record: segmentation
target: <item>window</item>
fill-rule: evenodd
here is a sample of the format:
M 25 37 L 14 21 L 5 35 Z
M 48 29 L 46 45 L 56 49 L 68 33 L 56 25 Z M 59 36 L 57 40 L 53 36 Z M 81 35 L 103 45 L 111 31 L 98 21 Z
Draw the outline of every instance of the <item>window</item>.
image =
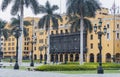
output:
M 40 32 L 39 35 L 43 35 L 44 33 L 45 32 Z
M 119 24 L 117 24 L 117 28 L 119 28 Z
M 110 39 L 110 33 L 107 33 L 107 39 Z
M 12 38 L 12 41 L 14 41 L 14 38 Z
M 59 24 L 62 26 L 64 24 Z
M 68 33 L 68 31 L 69 30 L 65 29 L 65 33 Z
M 11 44 L 12 43 L 8 43 L 9 47 Z
M 26 50 L 26 47 L 24 47 L 24 50 Z
M 9 41 L 11 41 L 11 38 L 9 38 Z
M 3 45 L 3 43 L 0 44 Z
M 93 40 L 93 35 L 92 36 L 91 34 L 90 39 Z
M 29 50 L 28 46 L 27 49 L 28 50 Z
M 3 49 L 6 50 L 6 48 Z
M 43 43 L 43 39 L 41 39 L 40 38 L 39 43 Z
M 58 34 L 58 31 L 56 29 L 56 34 Z
M 117 39 L 119 39 L 119 33 L 117 33 Z
M 108 23 L 107 26 L 108 29 L 110 27 Z
M 51 33 L 52 34 L 54 34 L 52 30 Z
M 36 50 L 36 47 L 34 47 L 34 50 Z
M 93 49 L 93 44 L 89 45 L 91 46 L 91 49 Z
M 14 45 L 14 43 L 11 44 Z
M 3 41 L 3 38 L 1 38 L 1 41 Z
M 14 47 L 12 47 L 12 50 L 14 50 Z
M 10 46 L 8 49 L 9 50 L 11 50 Z
M 63 34 L 63 30 L 60 30 L 60 33 Z

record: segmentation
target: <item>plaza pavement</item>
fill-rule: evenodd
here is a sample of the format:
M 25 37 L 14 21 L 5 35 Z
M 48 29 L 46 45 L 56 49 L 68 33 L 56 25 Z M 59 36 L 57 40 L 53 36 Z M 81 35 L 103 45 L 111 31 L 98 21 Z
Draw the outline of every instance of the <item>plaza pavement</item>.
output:
M 21 70 L 8 69 L 4 68 L 0 68 L 0 77 L 120 77 L 120 74 L 67 74 L 52 72 L 47 72 L 35 71 Z M 8 66 L 13 66 L 14 64 L 15 63 L 11 63 L 7 62 L 9 63 L 3 62 L 4 63 L 0 62 L 2 64 Z M 22 63 L 21 66 L 28 66 L 31 64 L 27 63 Z M 41 64 L 36 64 L 35 62 L 35 66 L 37 66 Z
M 120 77 L 120 74 L 64 74 L 51 72 L 47 72 L 33 71 L 29 71 L 25 70 L 27 71 L 20 70 L 6 69 L 0 68 L 0 77 Z

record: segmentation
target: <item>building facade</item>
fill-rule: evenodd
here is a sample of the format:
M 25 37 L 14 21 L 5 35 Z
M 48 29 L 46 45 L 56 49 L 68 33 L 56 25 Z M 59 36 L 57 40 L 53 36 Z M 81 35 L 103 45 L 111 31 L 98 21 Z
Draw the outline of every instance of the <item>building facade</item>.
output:
M 63 62 L 67 61 L 70 62 L 79 61 L 80 59 L 79 57 L 80 53 L 79 48 L 80 50 L 80 46 L 79 41 L 80 43 L 79 34 L 80 36 L 79 31 L 77 31 L 71 32 L 70 30 L 71 24 L 67 24 L 68 18 L 66 15 L 62 15 L 63 19 L 63 23 L 59 21 L 59 28 L 57 29 L 50 28 L 50 50 L 50 58 L 51 62 L 55 62 L 55 61 L 59 62 Z M 115 57 L 115 62 L 120 62 L 120 17 L 119 15 L 115 15 L 109 14 L 108 9 L 106 8 L 102 8 L 102 10 L 96 12 L 96 16 L 93 18 L 88 18 L 91 22 L 93 27 L 96 23 L 97 26 L 99 22 L 99 18 L 103 19 L 102 20 L 102 29 L 105 25 L 107 27 L 107 31 L 106 35 L 103 35 L 102 38 L 102 61 L 105 62 L 112 62 Z M 45 29 L 38 29 L 37 23 L 38 23 L 39 18 L 32 18 L 28 17 L 24 19 L 27 20 L 28 20 L 32 23 L 34 19 L 34 23 L 30 26 L 28 26 L 26 27 L 29 33 L 30 34 L 26 37 L 24 37 L 23 44 L 23 59 L 29 59 L 30 53 L 33 46 L 34 51 L 34 59 L 40 59 L 40 57 L 43 61 L 45 59 L 45 55 L 47 52 L 47 33 Z M 85 32 L 84 33 L 84 61 L 87 62 L 98 62 L 99 57 L 98 42 L 98 35 L 95 34 L 94 30 L 90 33 L 89 31 Z M 16 41 L 14 37 L 12 36 L 8 39 L 9 41 L 4 41 L 4 57 L 15 57 L 16 49 L 15 50 L 16 45 Z M 36 42 L 32 47 L 32 45 L 28 42 L 33 40 L 32 39 L 33 34 L 36 38 Z M 40 48 L 43 47 L 42 49 Z M 29 39 L 31 40 L 28 40 Z

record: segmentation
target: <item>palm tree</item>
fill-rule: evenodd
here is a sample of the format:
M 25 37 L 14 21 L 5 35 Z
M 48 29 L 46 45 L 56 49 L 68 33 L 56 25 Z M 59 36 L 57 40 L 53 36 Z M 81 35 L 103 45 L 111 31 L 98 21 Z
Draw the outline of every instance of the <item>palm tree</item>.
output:
M 2 57 L 2 55 L 3 53 L 1 49 L 1 38 L 3 35 L 6 40 L 7 40 L 7 39 L 9 36 L 9 30 L 5 28 L 6 24 L 7 24 L 6 21 L 4 21 L 0 19 L 0 52 Z M 1 57 L 0 59 L 1 62 Z
M 54 27 L 52 28 L 57 29 L 58 27 L 58 21 L 59 19 L 62 23 L 62 17 L 59 15 L 54 13 L 54 10 L 55 12 L 58 8 L 58 6 L 56 5 L 51 6 L 49 2 L 50 1 L 47 1 L 45 6 L 44 6 L 40 9 L 42 13 L 46 14 L 40 19 L 38 23 L 40 29 L 41 28 L 45 28 L 47 32 L 48 36 L 47 43 L 48 47 L 47 48 L 47 62 L 49 63 L 50 60 L 48 59 L 50 59 L 49 56 L 50 40 L 50 27 Z M 52 22 L 52 26 L 51 24 Z
M 19 14 L 17 18 L 13 18 L 12 17 L 10 26 L 11 30 L 11 36 L 15 30 L 19 28 L 17 27 L 20 27 L 20 17 Z M 23 21 L 23 25 L 26 25 L 23 27 L 23 31 L 24 37 L 27 37 L 28 36 L 28 32 L 25 26 L 28 26 L 32 24 L 28 21 Z
M 38 0 L 3 0 L 2 3 L 2 8 L 1 6 L 3 12 L 11 2 L 14 2 L 11 10 L 11 14 L 14 15 L 16 15 L 20 10 L 20 26 L 22 30 L 22 33 L 19 39 L 20 40 L 19 43 L 19 52 L 18 50 L 19 54 L 19 60 L 21 63 L 22 59 L 22 45 L 23 31 L 23 21 L 24 13 L 23 15 L 24 11 L 24 6 L 28 7 L 26 8 L 30 7 L 31 7 L 31 8 L 35 15 L 36 14 L 39 12 L 39 5 L 37 1 Z
M 96 10 L 99 9 L 100 9 L 99 2 L 96 0 L 67 0 L 67 4 L 66 2 L 67 8 L 67 14 L 69 15 L 73 15 L 71 16 L 77 15 L 80 19 L 80 23 L 79 21 L 80 25 L 80 64 L 83 64 L 83 37 L 84 23 L 84 18 L 87 17 L 94 17 L 95 15 Z

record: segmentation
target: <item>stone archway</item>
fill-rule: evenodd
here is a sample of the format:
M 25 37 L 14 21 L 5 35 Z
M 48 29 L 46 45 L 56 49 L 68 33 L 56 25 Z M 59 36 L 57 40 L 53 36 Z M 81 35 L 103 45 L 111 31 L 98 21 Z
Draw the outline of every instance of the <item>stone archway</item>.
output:
M 63 54 L 60 54 L 60 62 L 63 62 Z
M 69 61 L 68 60 L 68 54 L 65 54 L 65 62 Z
M 120 53 L 116 53 L 116 62 L 119 63 L 120 63 Z
M 40 58 L 41 62 L 43 59 L 43 55 L 41 53 Z
M 58 63 L 58 54 L 56 54 L 55 57 L 55 62 Z
M 75 61 L 79 61 L 79 54 L 75 54 Z
M 106 55 L 106 62 L 111 62 L 111 55 L 112 54 L 108 53 Z
M 89 57 L 90 57 L 89 63 L 90 62 L 94 62 L 94 54 L 92 52 Z
M 54 63 L 54 56 L 55 55 L 51 54 L 51 59 L 50 57 L 52 63 L 53 61 Z
M 73 62 L 73 54 L 70 54 L 70 61 Z
M 38 55 L 34 54 L 34 60 L 37 60 L 37 56 Z

